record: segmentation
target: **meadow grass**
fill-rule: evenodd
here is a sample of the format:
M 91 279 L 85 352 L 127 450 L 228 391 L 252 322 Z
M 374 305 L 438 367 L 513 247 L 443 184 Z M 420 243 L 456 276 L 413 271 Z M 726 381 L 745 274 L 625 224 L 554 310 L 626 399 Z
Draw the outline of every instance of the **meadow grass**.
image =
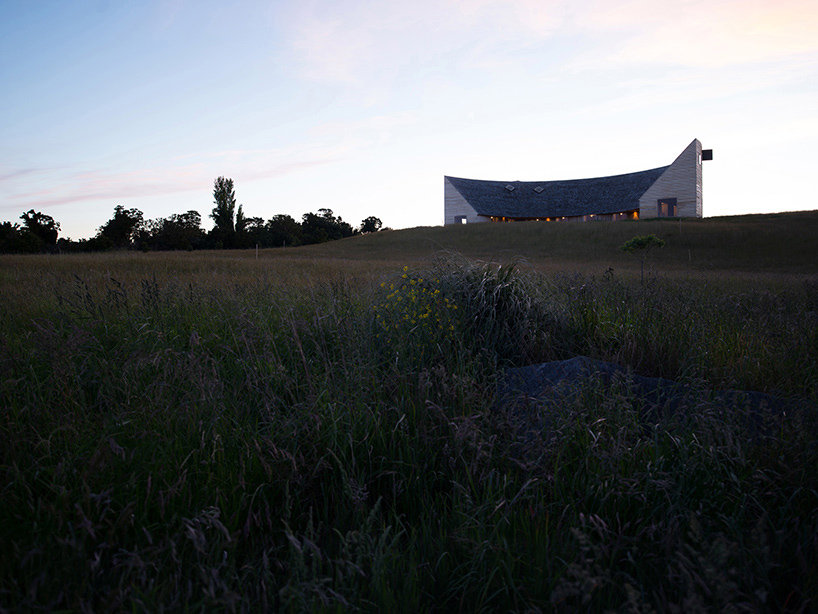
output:
M 818 454 L 815 444 L 818 392 L 818 284 L 813 276 L 781 266 L 754 280 L 720 271 L 658 274 L 639 285 L 637 268 L 609 272 L 596 261 L 556 273 L 536 258 L 483 261 L 438 250 L 430 257 L 410 250 L 403 262 L 382 243 L 382 259 L 353 243 L 320 249 L 168 255 L 138 254 L 3 259 L 0 271 L 0 441 L 0 611 L 429 611 L 809 611 L 818 599 Z M 640 374 L 679 379 L 699 390 L 678 413 L 645 423 L 626 378 L 608 384 L 593 378 L 559 403 L 531 403 L 524 415 L 497 407 L 496 385 L 502 369 L 578 355 L 613 361 Z M 708 388 L 742 388 L 802 399 L 812 410 L 777 424 L 759 439 L 745 431 L 742 407 L 723 407 L 708 394 Z
M 818 258 L 818 243 L 814 239 L 818 229 L 818 210 L 792 213 L 697 219 L 661 219 L 617 222 L 559 223 L 526 222 L 503 224 L 479 224 L 416 228 L 395 232 L 382 232 L 307 248 L 312 254 L 350 259 L 387 260 L 399 265 L 432 257 L 440 251 L 453 251 L 472 259 L 499 262 L 520 259 L 545 272 L 554 273 L 568 271 L 600 274 L 610 267 L 620 276 L 638 274 L 639 264 L 633 256 L 619 251 L 618 247 L 636 235 L 654 234 L 666 241 L 666 247 L 651 252 L 649 260 L 653 271 L 667 277 L 702 277 L 721 272 L 730 277 L 752 278 L 760 274 L 815 275 Z

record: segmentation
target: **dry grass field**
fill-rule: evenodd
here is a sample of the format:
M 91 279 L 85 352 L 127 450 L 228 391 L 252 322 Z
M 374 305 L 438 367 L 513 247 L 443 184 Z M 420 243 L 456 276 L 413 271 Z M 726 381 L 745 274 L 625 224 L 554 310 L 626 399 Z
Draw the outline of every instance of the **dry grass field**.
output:
M 732 218 L 585 224 L 494 224 L 389 231 L 300 249 L 0 257 L 0 612 L 81 611 L 495 612 L 656 611 L 805 612 L 818 608 L 818 447 L 818 212 Z M 583 355 L 621 365 L 635 374 L 676 380 L 689 389 L 684 406 L 645 421 L 645 403 L 624 378 L 609 383 L 593 376 L 554 403 L 531 401 L 524 416 L 498 406 L 497 383 L 504 369 Z M 719 401 L 713 390 L 747 389 L 797 401 L 804 411 L 767 421 L 762 436 L 748 430 L 745 405 Z M 660 236 L 667 245 L 648 254 L 646 279 L 640 284 L 639 262 L 617 248 L 628 239 L 645 233 Z

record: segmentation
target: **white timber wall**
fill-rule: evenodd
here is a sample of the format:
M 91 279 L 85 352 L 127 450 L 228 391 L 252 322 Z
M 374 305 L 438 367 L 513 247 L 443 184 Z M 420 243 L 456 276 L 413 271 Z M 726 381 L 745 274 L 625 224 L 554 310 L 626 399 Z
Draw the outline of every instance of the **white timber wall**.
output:
M 696 138 L 692 143 L 681 153 L 673 163 L 640 198 L 640 218 L 654 218 L 658 216 L 658 199 L 677 198 L 677 217 L 702 217 L 702 145 Z
M 461 216 L 465 216 L 466 223 L 488 222 L 490 218 L 483 216 L 479 216 L 475 210 L 452 184 L 447 177 L 444 177 L 444 225 L 447 225 L 464 222 L 458 220 Z

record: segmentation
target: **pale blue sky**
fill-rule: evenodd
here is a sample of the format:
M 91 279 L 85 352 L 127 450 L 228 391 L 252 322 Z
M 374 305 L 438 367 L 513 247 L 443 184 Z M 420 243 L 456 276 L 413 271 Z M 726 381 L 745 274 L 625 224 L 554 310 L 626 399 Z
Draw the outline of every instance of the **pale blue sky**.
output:
M 116 204 L 141 209 L 149 219 L 197 209 L 209 229 L 213 180 L 220 175 L 232 177 L 246 214 L 267 219 L 281 212 L 296 217 L 326 206 L 355 226 L 372 214 L 393 228 L 443 224 L 443 175 L 500 180 L 557 180 L 618 174 L 668 165 L 696 137 L 715 155 L 704 167 L 704 214 L 708 216 L 818 208 L 813 191 L 818 139 L 818 0 L 580 0 L 248 1 L 0 0 L 0 221 L 15 221 L 31 207 L 60 221 L 63 237 L 88 238 L 110 217 Z

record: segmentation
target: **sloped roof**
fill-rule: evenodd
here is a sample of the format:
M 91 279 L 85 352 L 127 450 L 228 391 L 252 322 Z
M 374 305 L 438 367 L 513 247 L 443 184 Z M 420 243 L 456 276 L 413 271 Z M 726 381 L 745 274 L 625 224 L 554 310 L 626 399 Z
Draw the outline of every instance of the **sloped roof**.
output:
M 536 182 L 476 180 L 452 177 L 446 177 L 449 181 L 479 215 L 513 218 L 525 218 L 575 216 L 615 213 L 639 209 L 639 199 L 669 166 L 649 170 L 614 176 L 586 179 Z

